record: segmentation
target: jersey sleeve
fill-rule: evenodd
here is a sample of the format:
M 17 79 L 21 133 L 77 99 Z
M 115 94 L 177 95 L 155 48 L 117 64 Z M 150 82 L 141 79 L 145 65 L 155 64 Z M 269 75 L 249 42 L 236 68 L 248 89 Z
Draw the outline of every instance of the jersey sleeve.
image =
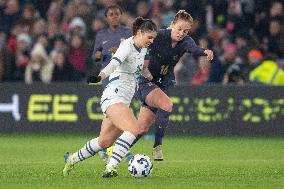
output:
M 120 45 L 116 52 L 112 58 L 109 63 L 101 72 L 105 73 L 106 77 L 107 77 L 112 73 L 113 73 L 118 66 L 123 63 L 125 59 L 129 56 L 130 50 L 130 43 L 126 41 L 122 41 Z
M 186 51 L 187 52 L 191 53 L 196 56 L 205 56 L 206 54 L 204 52 L 205 49 L 198 47 L 195 42 L 191 37 L 187 37 L 185 41 Z
M 120 63 L 121 65 L 122 63 L 129 55 L 131 50 L 129 41 L 127 40 L 128 41 L 124 40 L 126 41 L 122 41 L 119 46 L 116 52 L 113 56 L 111 61 L 115 60 L 116 61 Z

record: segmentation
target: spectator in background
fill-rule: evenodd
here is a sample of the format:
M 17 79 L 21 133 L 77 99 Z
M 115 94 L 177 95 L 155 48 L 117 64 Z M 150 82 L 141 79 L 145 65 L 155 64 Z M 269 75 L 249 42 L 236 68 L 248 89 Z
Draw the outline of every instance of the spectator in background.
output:
M 112 5 L 108 7 L 107 7 L 105 11 L 105 15 L 108 25 L 108 27 L 103 29 L 99 31 L 98 32 L 95 39 L 94 51 L 93 52 L 93 57 L 95 64 L 101 64 L 99 65 L 101 66 L 95 65 L 95 68 L 99 68 L 99 70 L 95 70 L 97 73 L 108 64 L 113 55 L 116 51 L 121 41 L 128 38 L 132 35 L 132 33 L 131 29 L 127 27 L 121 26 L 121 22 L 122 10 L 118 5 Z M 108 83 L 108 79 L 106 79 L 102 81 L 104 86 Z
M 47 36 L 50 41 L 54 40 L 55 36 L 60 34 L 61 33 L 59 24 L 56 22 L 54 22 L 50 21 L 49 23 L 48 21 L 47 32 Z
M 68 60 L 74 68 L 75 69 L 74 76 L 74 80 L 79 81 L 81 81 L 85 76 L 85 71 L 87 56 L 87 51 L 84 37 L 79 34 L 80 33 L 74 33 L 76 34 L 72 34 L 70 39 L 68 56 Z
M 74 70 L 73 66 L 69 63 L 66 56 L 65 51 L 61 50 L 56 50 L 56 52 L 54 54 L 54 66 L 52 74 L 52 81 L 59 82 L 68 81 L 72 81 L 73 79 L 73 74 Z
M 51 41 L 52 45 L 51 46 L 50 56 L 53 62 L 54 62 L 56 53 L 58 51 L 64 51 L 66 56 L 67 49 L 67 45 L 65 37 L 63 34 L 59 34 L 55 35 Z
M 137 16 L 139 16 L 143 18 L 150 18 L 150 14 L 151 14 L 150 10 L 150 6 L 151 6 L 149 2 L 145 0 L 141 0 L 139 1 L 138 2 L 136 8 L 136 12 Z
M 74 33 L 80 34 L 80 35 L 85 37 L 86 35 L 86 25 L 82 18 L 78 17 L 76 17 L 72 19 L 69 25 L 69 31 L 71 35 Z
M 46 14 L 47 16 L 47 21 L 49 22 L 53 22 L 58 23 L 62 20 L 63 16 L 64 2 L 64 0 L 59 0 L 57 1 L 52 1 L 50 5 Z
M 9 37 L 8 36 L 7 45 L 8 49 L 15 55 L 16 51 L 17 37 L 19 34 L 24 33 L 24 31 L 21 23 L 16 23 L 13 27 L 13 28 Z
M 33 48 L 31 54 L 31 60 L 27 66 L 25 72 L 25 82 L 28 84 L 32 84 L 33 82 L 37 82 L 50 83 L 52 78 L 52 72 L 54 64 L 52 62 L 49 58 L 42 44 L 38 43 L 36 43 Z
M 75 5 L 74 1 L 69 1 L 64 8 L 63 15 L 64 15 L 62 21 L 62 28 L 63 32 L 68 32 L 69 28 L 69 25 L 72 19 L 76 17 L 77 10 L 76 3 Z
M 232 65 L 227 69 L 227 70 L 224 76 L 223 83 L 224 85 L 231 84 L 241 85 L 244 84 L 244 77 L 242 73 L 242 71 L 244 64 L 240 63 L 236 63 Z
M 106 24 L 104 19 L 100 17 L 94 17 L 92 20 L 91 25 L 91 29 L 89 33 L 89 38 L 92 38 L 93 39 L 96 35 L 98 31 L 106 27 Z
M 33 5 L 31 4 L 28 4 L 24 5 L 24 6 L 22 14 L 22 17 L 19 22 L 24 26 L 24 32 L 28 33 L 29 34 L 33 33 L 32 32 L 33 25 L 35 21 L 36 17 L 36 11 Z
M 277 62 L 273 60 L 264 60 L 260 65 L 250 72 L 249 77 L 250 81 L 254 83 L 279 86 L 284 86 L 284 70 L 279 66 L 278 62 Z
M 247 54 L 250 49 L 252 49 L 252 45 L 253 46 L 256 48 L 257 46 L 254 44 L 253 43 L 251 39 L 252 38 L 249 34 L 245 33 L 238 33 L 236 36 L 234 41 L 237 46 L 238 50 L 237 55 L 243 60 L 241 61 L 246 61 L 247 59 Z
M 7 35 L 6 34 L 3 28 L 1 28 L 0 31 L 0 82 L 9 81 L 11 80 L 13 70 L 12 67 L 13 66 L 12 61 L 12 56 L 11 52 L 7 49 L 6 44 Z
M 249 51 L 247 55 L 247 61 L 245 62 L 245 66 L 243 70 L 243 74 L 245 81 L 245 82 L 249 82 L 249 76 L 250 72 L 258 66 L 263 60 L 263 55 L 261 51 L 259 50 L 253 49 Z
M 24 81 L 24 75 L 26 67 L 29 64 L 30 60 L 30 53 L 32 46 L 32 42 L 31 38 L 28 34 L 24 33 L 22 33 L 17 36 L 16 48 L 15 57 L 15 62 L 13 74 L 13 81 Z
M 229 43 L 225 45 L 224 46 L 224 51 L 223 53 L 216 62 L 212 63 L 211 66 L 210 72 L 209 74 L 208 83 L 222 83 L 225 74 L 229 67 L 234 64 L 240 62 L 240 60 L 237 56 L 237 46 L 233 43 Z
M 207 81 L 209 74 L 210 68 L 210 64 L 209 64 L 207 59 L 205 58 L 207 57 L 198 57 L 198 68 L 197 72 L 193 75 L 191 82 L 191 83 L 195 85 L 199 85 L 203 84 Z
M 6 37 L 7 37 L 5 32 L 0 30 L 0 81 L 1 83 L 4 79 L 4 77 L 5 73 L 4 75 L 5 70 L 6 58 L 5 56 L 6 52 L 5 54 L 6 41 Z
M 46 12 L 47 12 L 50 5 L 50 3 L 54 0 L 27 0 L 31 3 L 32 3 L 37 10 L 38 12 L 40 17 L 45 19 L 46 21 L 47 16 Z
M 42 44 L 46 51 L 49 51 L 50 47 L 49 48 L 50 42 L 48 38 L 48 34 L 46 33 L 42 33 L 40 34 L 35 38 L 35 42 L 33 43 L 38 43 Z
M 238 61 L 231 65 L 227 70 L 224 77 L 223 84 L 234 84 L 241 85 L 249 81 L 249 75 L 252 70 L 258 66 L 263 59 L 263 56 L 260 50 L 252 49 L 247 53 L 247 57 L 244 58 L 240 61 Z M 243 43 L 243 45 L 240 45 L 240 47 L 246 49 L 246 47 Z
M 77 16 L 83 19 L 83 20 L 86 25 L 86 30 L 84 36 L 85 36 L 87 40 L 89 40 L 93 41 L 94 37 L 93 35 L 90 39 L 88 35 L 91 29 L 90 25 L 91 27 L 92 20 L 95 16 L 96 11 L 95 13 L 93 6 L 89 4 L 92 2 L 87 3 L 89 2 L 85 1 L 76 1 L 79 2 L 77 6 Z
M 249 31 L 249 25 L 247 25 L 248 23 L 243 16 L 242 13 L 241 1 L 235 0 L 229 0 L 228 3 L 227 12 L 226 25 L 225 27 L 227 32 L 232 38 L 236 36 L 237 32 L 243 32 L 245 33 Z
M 206 82 L 207 82 L 210 71 L 210 67 L 212 63 L 213 65 L 216 59 L 217 58 L 212 58 L 214 59 L 210 62 L 203 57 L 198 57 L 197 61 L 198 67 L 197 71 L 196 72 L 193 76 L 191 82 L 193 84 L 198 85 L 203 84 Z M 213 47 L 213 43 L 212 39 L 208 36 L 202 36 L 199 40 L 199 47 L 206 49 L 212 49 Z
M 283 1 L 279 0 L 274 0 L 276 1 L 272 1 L 270 11 L 270 18 L 280 18 L 278 19 L 283 20 L 284 18 L 284 14 Z
M 42 34 L 46 33 L 47 29 L 47 24 L 45 20 L 41 18 L 37 18 L 39 19 L 35 20 L 33 27 L 32 34 L 33 41 L 37 41 L 35 40 Z
M 20 20 L 21 16 L 21 12 L 19 2 L 18 0 L 7 0 L 4 6 L 5 8 L 2 10 L 0 12 L 2 12 L 2 17 L 1 15 L 0 23 L 1 27 L 3 27 L 6 33 L 9 34 L 15 23 Z
M 259 41 L 260 41 L 269 34 L 269 25 L 270 21 L 274 19 L 283 20 L 284 13 L 283 12 L 283 2 L 279 1 L 271 1 L 268 5 L 263 7 L 263 10 L 260 11 L 260 13 L 256 14 L 255 19 L 254 29 L 255 33 L 258 37 Z M 258 4 L 264 5 L 264 3 L 260 3 Z M 265 10 L 268 9 L 267 11 Z
M 5 81 L 6 64 L 7 60 L 6 61 L 7 55 L 7 51 L 5 51 L 5 48 L 1 47 L 0 48 L 0 83 L 4 81 Z
M 281 36 L 282 38 L 283 32 L 281 35 L 281 21 L 277 19 L 271 19 L 269 23 L 269 32 L 268 36 L 263 38 L 263 46 L 267 54 L 268 53 L 273 54 L 279 57 L 283 56 L 284 51 L 281 51 L 281 45 L 283 48 L 283 45 L 284 41 L 281 41 Z

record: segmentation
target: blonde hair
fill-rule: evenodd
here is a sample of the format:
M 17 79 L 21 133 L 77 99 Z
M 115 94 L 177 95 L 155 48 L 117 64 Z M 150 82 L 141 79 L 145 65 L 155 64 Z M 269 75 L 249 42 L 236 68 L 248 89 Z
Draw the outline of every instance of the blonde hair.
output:
M 174 24 L 175 23 L 179 20 L 184 20 L 189 22 L 191 27 L 193 24 L 193 19 L 191 15 L 184 10 L 179 10 L 175 16 L 172 23 Z

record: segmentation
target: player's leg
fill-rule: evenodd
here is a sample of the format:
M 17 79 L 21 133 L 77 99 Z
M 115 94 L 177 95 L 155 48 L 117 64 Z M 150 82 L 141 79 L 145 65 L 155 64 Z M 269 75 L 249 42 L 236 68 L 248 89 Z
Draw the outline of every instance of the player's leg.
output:
M 154 123 L 155 119 L 155 114 L 152 109 L 155 109 L 147 106 L 148 105 L 144 106 L 145 105 L 141 106 L 138 118 L 138 123 L 140 132 L 138 136 L 137 136 L 135 141 L 134 141 L 132 145 L 133 145 L 145 134 L 149 131 L 151 125 Z
M 102 150 L 98 152 L 98 154 L 103 160 L 106 164 L 108 163 L 110 155 L 109 156 L 110 151 L 109 153 L 110 149 L 112 152 L 112 146 L 111 146 L 115 140 L 119 137 L 122 131 L 114 126 L 110 120 L 109 119 L 105 119 L 106 124 L 102 124 L 102 125 L 99 137 L 99 145 L 103 148 Z
M 128 106 L 122 103 L 117 103 L 112 105 L 107 109 L 106 113 L 110 120 L 114 123 L 117 128 L 124 131 L 116 141 L 113 150 L 112 155 L 107 165 L 106 164 L 106 169 L 104 173 L 103 172 L 103 177 L 110 177 L 115 176 L 117 175 L 116 168 L 129 150 L 132 144 L 135 140 L 139 133 L 139 129 L 138 122 L 135 117 L 133 113 L 128 107 Z
M 157 88 L 149 93 L 146 98 L 145 100 L 146 104 L 152 107 L 158 108 L 157 112 L 156 113 L 155 134 L 155 141 L 153 147 L 153 156 L 154 160 L 163 160 L 163 156 L 162 149 L 161 144 L 162 146 L 162 140 L 164 136 L 166 128 L 168 127 L 169 121 L 169 117 L 172 111 L 172 108 L 173 104 L 170 99 L 161 89 Z
M 85 144 L 81 149 L 74 153 L 69 155 L 69 153 L 65 155 L 66 161 L 66 162 L 65 166 L 63 170 L 63 176 L 67 176 L 74 167 L 75 164 L 81 161 L 83 161 L 97 154 L 99 151 L 112 145 L 112 144 L 119 135 L 122 132 L 115 127 L 114 127 L 111 121 L 107 118 L 105 118 L 102 123 L 100 137 L 99 137 L 92 139 Z
M 151 108 L 147 106 L 141 106 L 138 118 L 138 122 L 140 130 L 141 134 L 140 132 L 141 135 L 145 134 L 149 131 L 150 127 L 155 121 L 156 116 L 152 109 Z
M 139 124 L 140 133 L 136 138 L 134 142 L 132 143 L 131 147 L 138 142 L 138 141 L 143 135 L 149 131 L 150 126 L 154 123 L 155 119 L 155 114 L 152 109 L 155 109 L 147 106 L 148 105 L 144 105 L 142 106 L 141 106 L 138 118 L 138 126 Z M 125 157 L 127 162 L 129 162 L 131 160 L 133 156 L 129 150 Z

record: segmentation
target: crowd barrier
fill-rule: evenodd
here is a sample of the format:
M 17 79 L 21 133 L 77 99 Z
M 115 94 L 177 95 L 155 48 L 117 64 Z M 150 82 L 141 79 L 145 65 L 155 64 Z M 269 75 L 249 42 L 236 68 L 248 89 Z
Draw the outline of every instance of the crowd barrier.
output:
M 167 134 L 212 135 L 261 135 L 265 136 L 272 135 L 284 135 L 284 87 L 262 86 L 231 86 L 207 85 L 205 86 L 176 86 L 171 92 L 171 98 L 174 104 L 173 113 L 170 118 L 170 123 Z M 1 83 L 0 88 L 0 133 L 15 132 L 63 132 L 98 133 L 103 115 L 100 109 L 100 97 L 102 92 L 101 85 L 89 86 L 84 83 L 59 83 L 47 84 L 36 83 L 31 85 L 27 85 L 22 83 Z M 140 105 L 139 101 L 134 100 L 131 106 L 136 114 L 139 112 Z

